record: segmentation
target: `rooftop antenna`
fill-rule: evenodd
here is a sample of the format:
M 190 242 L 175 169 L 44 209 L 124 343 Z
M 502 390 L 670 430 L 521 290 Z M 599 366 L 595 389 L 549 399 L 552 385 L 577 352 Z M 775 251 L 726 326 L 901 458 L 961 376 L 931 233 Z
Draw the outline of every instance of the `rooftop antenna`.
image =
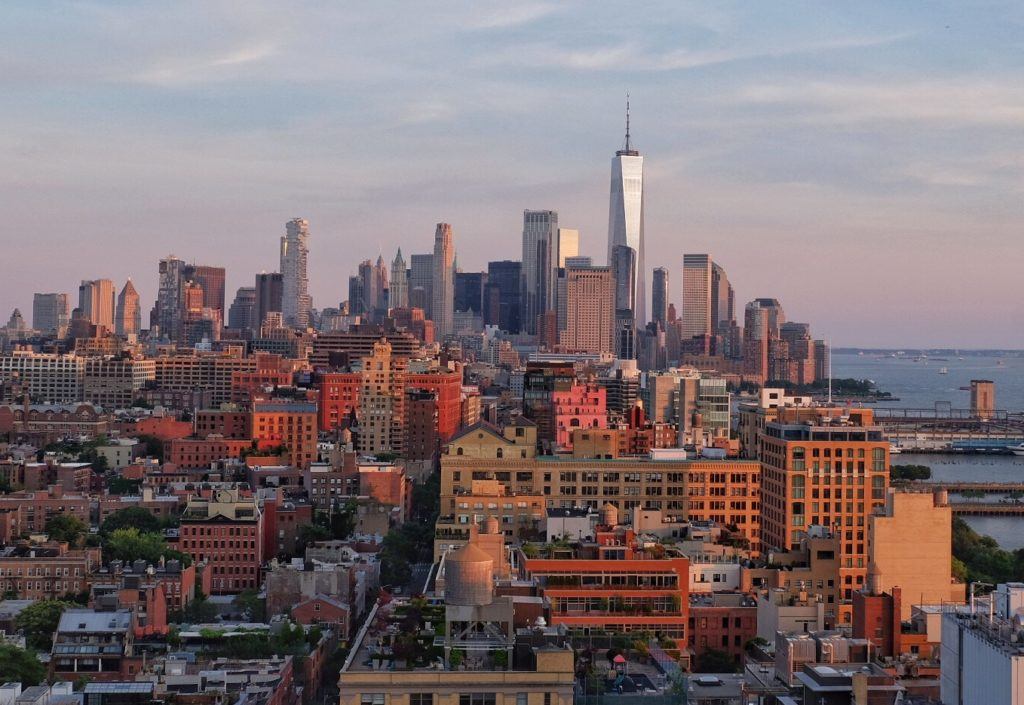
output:
M 625 151 L 631 151 L 630 140 L 630 126 L 629 99 L 630 95 L 627 91 L 626 98 L 626 120 L 625 143 Z

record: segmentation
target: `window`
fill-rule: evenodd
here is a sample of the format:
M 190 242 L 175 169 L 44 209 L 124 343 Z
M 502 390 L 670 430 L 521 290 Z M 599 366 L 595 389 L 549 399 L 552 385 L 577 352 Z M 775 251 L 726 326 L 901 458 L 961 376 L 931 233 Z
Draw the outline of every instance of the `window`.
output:
M 409 697 L 409 705 L 433 705 L 433 693 L 411 693 Z
M 520 692 L 516 694 L 516 705 L 528 705 L 528 693 L 524 692 Z
M 459 697 L 459 705 L 496 705 L 496 693 L 461 693 Z
M 363 693 L 361 696 L 361 705 L 384 705 L 385 699 L 385 693 Z

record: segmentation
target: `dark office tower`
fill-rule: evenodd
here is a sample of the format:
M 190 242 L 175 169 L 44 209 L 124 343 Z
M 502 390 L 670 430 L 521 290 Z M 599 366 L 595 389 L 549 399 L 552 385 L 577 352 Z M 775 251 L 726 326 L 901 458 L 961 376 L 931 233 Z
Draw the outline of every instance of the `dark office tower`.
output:
M 349 277 L 348 284 L 348 311 L 350 315 L 362 315 L 364 311 L 364 293 L 363 278 L 357 274 Z
M 635 326 L 635 320 L 632 313 L 629 309 L 616 310 L 615 327 L 615 354 L 618 359 L 632 360 L 636 358 L 637 332 Z
M 256 298 L 255 311 L 256 315 L 255 328 L 262 326 L 267 314 L 271 312 L 281 312 L 283 297 L 283 278 L 281 273 L 257 273 L 255 282 Z
M 187 265 L 184 270 L 185 278 L 202 286 L 203 296 L 202 307 L 218 310 L 222 319 L 225 309 L 225 268 L 221 267 L 194 265 Z
M 611 266 L 613 277 L 615 281 L 615 308 L 618 315 L 624 315 L 620 312 L 629 312 L 635 316 L 636 296 L 636 252 L 630 246 L 619 245 L 612 248 Z
M 228 316 L 228 327 L 237 330 L 251 330 L 256 328 L 255 322 L 256 314 L 256 289 L 252 287 L 240 287 L 237 291 L 234 300 L 229 309 Z
M 423 309 L 427 317 L 432 319 L 432 290 L 434 269 L 433 264 L 433 254 L 413 254 L 410 258 L 410 270 L 408 279 L 409 299 L 409 306 Z
M 435 232 L 435 243 L 432 261 L 433 265 L 431 317 L 435 325 L 435 330 L 438 340 L 454 333 L 454 268 L 455 252 L 452 226 L 447 223 L 438 223 Z
M 183 261 L 171 255 L 159 261 L 159 276 L 158 293 L 151 324 L 155 324 L 159 331 L 159 336 L 172 342 L 181 341 L 183 334 L 184 286 L 187 279 L 185 271 L 187 265 Z
M 652 320 L 657 323 L 663 331 L 667 320 L 668 292 L 669 277 L 667 268 L 661 267 L 653 269 L 652 290 Z
M 503 260 L 488 263 L 488 273 L 487 288 L 491 293 L 487 294 L 488 301 L 492 303 L 496 295 L 492 292 L 497 292 L 498 308 L 496 312 L 492 307 L 487 313 L 486 324 L 498 326 L 501 330 L 511 333 L 519 333 L 521 329 L 521 265 L 519 261 Z
M 711 294 L 712 320 L 711 318 L 713 332 L 717 334 L 726 332 L 735 318 L 735 298 L 734 291 L 723 268 L 716 263 L 712 263 Z
M 374 267 L 374 295 L 373 308 L 385 310 L 388 308 L 389 272 L 388 268 L 383 259 L 382 255 L 379 255 Z
M 359 264 L 358 273 L 362 289 L 360 295 L 361 309 L 354 313 L 364 314 L 370 312 L 376 307 L 376 297 L 379 287 L 376 280 L 377 276 L 377 271 L 370 260 L 365 260 Z
M 558 212 L 549 210 L 524 210 L 522 240 L 522 274 L 521 299 L 523 307 L 523 323 L 528 333 L 536 333 L 536 322 L 538 317 L 550 310 L 555 310 L 555 292 L 557 281 L 558 257 Z
M 455 311 L 467 312 L 471 311 L 477 314 L 483 314 L 483 290 L 487 280 L 487 274 L 483 272 L 456 272 L 455 277 Z

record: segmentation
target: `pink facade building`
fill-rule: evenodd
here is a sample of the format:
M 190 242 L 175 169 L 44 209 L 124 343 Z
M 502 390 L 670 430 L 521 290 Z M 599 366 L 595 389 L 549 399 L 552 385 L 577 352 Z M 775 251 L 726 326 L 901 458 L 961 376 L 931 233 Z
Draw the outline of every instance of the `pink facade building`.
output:
M 556 434 L 556 444 L 559 449 L 572 450 L 572 431 L 582 428 L 592 428 L 603 429 L 607 427 L 606 389 L 590 385 L 573 384 L 568 390 L 552 392 L 552 397 Z

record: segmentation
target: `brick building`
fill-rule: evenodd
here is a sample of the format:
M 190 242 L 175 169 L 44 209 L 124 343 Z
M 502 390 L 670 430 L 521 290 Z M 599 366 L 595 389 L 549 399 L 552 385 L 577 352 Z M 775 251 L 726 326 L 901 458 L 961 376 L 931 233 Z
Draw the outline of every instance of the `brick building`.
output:
M 361 374 L 357 372 L 321 372 L 317 374 L 315 384 L 318 394 L 319 428 L 324 431 L 333 431 L 347 426 L 359 403 L 359 393 L 362 382 Z
M 292 402 L 268 402 L 258 401 L 253 404 L 251 437 L 256 440 L 261 448 L 283 446 L 287 448 L 293 465 L 302 468 L 307 467 L 318 458 L 317 444 L 318 436 L 316 405 L 312 403 Z
M 31 544 L 23 542 L 0 549 L 0 593 L 17 595 L 17 599 L 43 600 L 61 598 L 70 593 L 79 593 L 88 588 L 91 572 L 101 564 L 100 548 L 70 549 L 67 544 L 52 541 L 42 544 Z
M 255 497 L 242 496 L 238 490 L 218 489 L 209 498 L 195 497 L 191 499 L 181 517 L 179 549 L 191 556 L 193 560 L 208 563 L 211 573 L 211 586 L 214 594 L 232 594 L 259 587 L 263 556 L 263 515 Z

